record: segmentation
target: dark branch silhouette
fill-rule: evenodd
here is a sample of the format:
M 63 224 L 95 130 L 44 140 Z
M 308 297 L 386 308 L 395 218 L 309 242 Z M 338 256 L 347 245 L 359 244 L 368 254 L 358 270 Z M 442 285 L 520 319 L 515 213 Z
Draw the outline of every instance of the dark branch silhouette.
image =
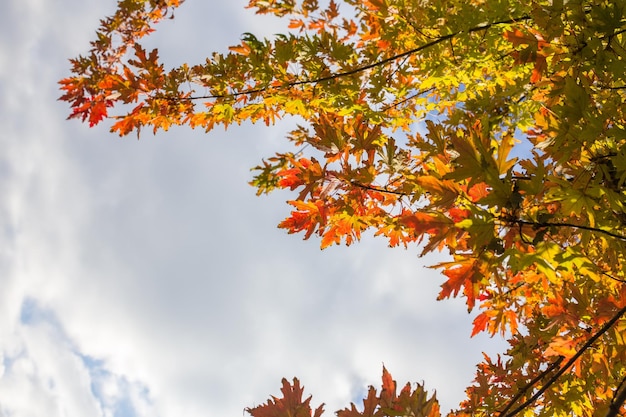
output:
M 605 417 L 617 417 L 624 402 L 626 402 L 626 375 L 617 387 L 615 395 L 609 407 L 609 411 L 607 413 Z
M 602 272 L 602 274 L 611 279 L 618 282 L 625 283 L 626 283 L 626 281 L 625 279 L 621 279 L 613 276 L 605 272 Z

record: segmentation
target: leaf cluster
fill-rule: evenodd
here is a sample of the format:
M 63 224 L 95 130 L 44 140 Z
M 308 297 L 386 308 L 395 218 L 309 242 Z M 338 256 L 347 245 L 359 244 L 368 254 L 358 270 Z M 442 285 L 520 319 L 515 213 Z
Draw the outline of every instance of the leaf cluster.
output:
M 396 383 L 389 372 L 383 366 L 382 385 L 380 393 L 371 385 L 366 396 L 363 400 L 363 410 L 359 411 L 355 404 L 336 413 L 338 417 L 394 417 L 401 416 L 428 417 L 437 417 L 441 416 L 438 403 L 434 394 L 429 398 L 427 393 L 421 385 L 417 385 L 414 390 L 408 382 L 398 394 Z M 298 379 L 294 377 L 292 385 L 284 378 L 281 387 L 282 398 L 273 397 L 264 404 L 253 408 L 245 409 L 254 417 L 320 417 L 323 413 L 323 404 L 313 410 L 310 405 L 311 396 L 303 400 L 302 396 L 303 390 Z
M 471 334 L 486 332 L 506 336 L 510 348 L 496 359 L 485 357 L 457 415 L 609 415 L 624 411 L 623 380 L 626 374 L 626 324 L 621 314 L 626 305 L 626 52 L 626 2 L 622 0 L 531 0 L 349 0 L 321 2 L 313 0 L 249 0 L 248 8 L 288 19 L 289 32 L 264 40 L 246 32 L 227 54 L 212 54 L 203 64 L 182 64 L 166 72 L 156 50 L 146 52 L 139 42 L 159 20 L 169 15 L 181 1 L 123 0 L 114 16 L 103 21 L 88 55 L 72 60 L 72 75 L 60 82 L 73 116 L 93 125 L 112 117 L 112 131 L 124 136 L 149 125 L 154 131 L 178 124 L 206 130 L 246 122 L 272 124 L 284 117 L 295 117 L 302 123 L 286 137 L 298 151 L 270 156 L 257 167 L 252 182 L 259 194 L 282 188 L 294 191 L 290 214 L 278 225 L 288 232 L 319 237 L 322 248 L 356 242 L 368 231 L 395 246 L 417 249 L 421 255 L 444 251 L 449 259 L 437 265 L 444 277 L 439 298 L 463 296 L 469 310 L 478 309 Z

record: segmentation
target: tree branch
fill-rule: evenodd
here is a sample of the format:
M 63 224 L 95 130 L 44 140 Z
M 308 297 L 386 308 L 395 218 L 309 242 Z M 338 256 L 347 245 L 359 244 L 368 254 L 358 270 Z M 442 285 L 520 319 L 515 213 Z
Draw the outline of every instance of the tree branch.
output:
M 564 366 L 557 371 L 535 394 L 519 406 L 507 414 L 501 414 L 502 417 L 512 417 L 522 411 L 527 407 L 531 405 L 552 385 L 567 371 L 586 350 L 590 347 L 605 333 L 626 313 L 626 305 L 616 313 L 614 317 L 603 326 L 566 362 Z M 622 393 L 615 399 L 614 403 L 618 403 L 620 399 L 622 402 L 626 401 L 626 394 Z M 506 408 L 510 408 L 507 404 Z
M 278 87 L 269 86 L 257 88 L 253 88 L 227 94 L 221 94 L 198 96 L 194 96 L 181 98 L 177 97 L 161 97 L 173 101 L 182 101 L 206 99 L 231 98 L 246 95 L 261 93 L 274 89 L 286 89 L 301 85 L 312 84 L 318 84 L 322 82 L 329 81 L 339 78 L 357 74 L 376 67 L 384 66 L 399 59 L 409 56 L 427 49 L 445 41 L 449 40 L 465 32 L 472 33 L 486 30 L 497 25 L 514 23 L 531 19 L 530 15 L 524 15 L 515 18 L 498 21 L 477 26 L 463 31 L 459 31 L 438 37 L 433 40 L 415 48 L 393 56 L 365 65 L 349 70 L 332 74 L 327 76 L 311 79 L 290 82 Z
M 626 242 L 626 236 L 602 229 L 584 225 L 580 225 L 564 222 L 535 222 L 526 220 L 507 218 L 500 218 L 504 223 L 515 224 L 519 225 L 520 227 L 524 225 L 535 227 L 550 227 L 552 226 L 574 228 L 599 233 L 621 240 Z M 404 196 L 409 196 L 413 194 L 409 193 L 405 193 L 367 185 L 352 181 L 351 184 L 362 188 L 380 192 Z M 520 234 L 523 241 L 524 237 Z M 619 278 L 615 280 L 622 281 Z
M 549 367 L 534 378 L 519 391 L 508 403 L 505 407 L 500 413 L 500 415 L 504 415 L 526 392 L 545 377 L 560 365 L 564 358 L 563 356 L 559 356 Z

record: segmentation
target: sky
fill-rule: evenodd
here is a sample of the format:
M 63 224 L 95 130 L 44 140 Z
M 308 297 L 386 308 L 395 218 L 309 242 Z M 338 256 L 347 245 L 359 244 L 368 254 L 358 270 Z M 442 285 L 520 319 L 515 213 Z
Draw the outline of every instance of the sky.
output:
M 383 363 L 399 383 L 424 381 L 427 389 L 436 390 L 444 412 L 458 404 L 483 352 L 496 353 L 502 342 L 481 336 L 470 339 L 471 321 L 462 300 L 435 301 L 443 276 L 428 267 L 444 257 L 417 258 L 418 249 L 390 249 L 384 240 L 368 237 L 351 247 L 334 247 L 321 251 L 315 237 L 307 241 L 275 227 L 290 211 L 285 201 L 295 196 L 285 191 L 259 198 L 248 184 L 252 166 L 286 146 L 285 134 L 295 122 L 289 120 L 272 127 L 244 125 L 206 133 L 178 127 L 168 132 L 121 138 L 109 133 L 107 122 L 91 128 L 75 120 L 67 121 L 68 105 L 59 101 L 58 80 L 69 75 L 68 59 L 86 51 L 100 19 L 114 11 L 114 0 L 6 0 L 0 18 L 0 297 L 0 417 L 80 416 L 85 417 L 233 417 L 279 393 L 281 378 L 299 377 L 314 406 L 326 402 L 327 415 L 360 400 L 368 385 L 379 385 Z M 213 51 L 224 51 L 246 31 L 268 37 L 284 29 L 285 22 L 260 17 L 245 9 L 246 0 L 218 1 L 186 0 L 173 21 L 164 22 L 146 43 L 160 48 L 166 65 L 200 62 Z

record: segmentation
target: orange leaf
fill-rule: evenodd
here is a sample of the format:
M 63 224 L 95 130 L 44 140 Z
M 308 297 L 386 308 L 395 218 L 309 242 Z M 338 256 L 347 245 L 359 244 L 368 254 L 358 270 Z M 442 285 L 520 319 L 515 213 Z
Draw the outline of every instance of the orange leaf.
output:
M 416 182 L 426 190 L 435 194 L 442 194 L 447 191 L 451 191 L 456 192 L 458 189 L 458 187 L 454 181 L 448 180 L 442 180 L 430 175 L 424 175 L 416 178 Z
M 288 27 L 290 29 L 298 29 L 304 26 L 304 22 L 300 19 L 291 19 L 289 24 Z
M 448 280 L 441 285 L 442 289 L 438 297 L 440 299 L 447 298 L 451 296 L 457 296 L 462 286 L 467 286 L 472 284 L 472 279 L 476 262 L 475 260 L 471 259 L 458 264 L 457 262 L 451 263 L 451 267 L 444 270 L 443 274 L 447 276 Z
M 390 48 L 391 47 L 391 43 L 389 41 L 385 40 L 381 40 L 377 41 L 377 46 L 379 50 L 383 51 Z
M 518 46 L 522 44 L 528 44 L 533 41 L 537 41 L 534 37 L 530 37 L 529 35 L 524 33 L 518 29 L 514 29 L 513 31 L 507 31 L 504 33 L 504 37 L 515 46 Z
M 518 324 L 517 320 L 518 316 L 516 312 L 511 310 L 508 310 L 504 312 L 504 316 L 507 320 L 511 334 L 517 334 Z
M 383 0 L 364 0 L 363 4 L 370 10 L 372 11 L 376 11 L 380 9 L 384 6 L 384 4 Z
M 391 407 L 396 396 L 396 383 L 393 379 L 391 375 L 383 365 L 382 384 L 382 390 L 380 395 L 380 399 L 383 406 Z
M 396 389 L 396 383 L 393 379 L 391 375 L 386 369 L 383 365 L 382 384 L 382 390 L 385 391 L 392 392 L 394 396 L 395 395 Z
M 563 356 L 566 358 L 570 358 L 576 354 L 576 347 L 578 341 L 563 337 L 554 337 L 545 351 L 545 356 Z
M 136 123 L 133 117 L 124 117 L 113 124 L 111 128 L 111 132 L 118 132 L 119 136 L 123 136 L 129 133 L 136 127 Z
M 248 56 L 251 51 L 250 47 L 244 43 L 245 44 L 235 46 L 231 46 L 228 48 L 231 52 L 232 51 L 241 55 Z

